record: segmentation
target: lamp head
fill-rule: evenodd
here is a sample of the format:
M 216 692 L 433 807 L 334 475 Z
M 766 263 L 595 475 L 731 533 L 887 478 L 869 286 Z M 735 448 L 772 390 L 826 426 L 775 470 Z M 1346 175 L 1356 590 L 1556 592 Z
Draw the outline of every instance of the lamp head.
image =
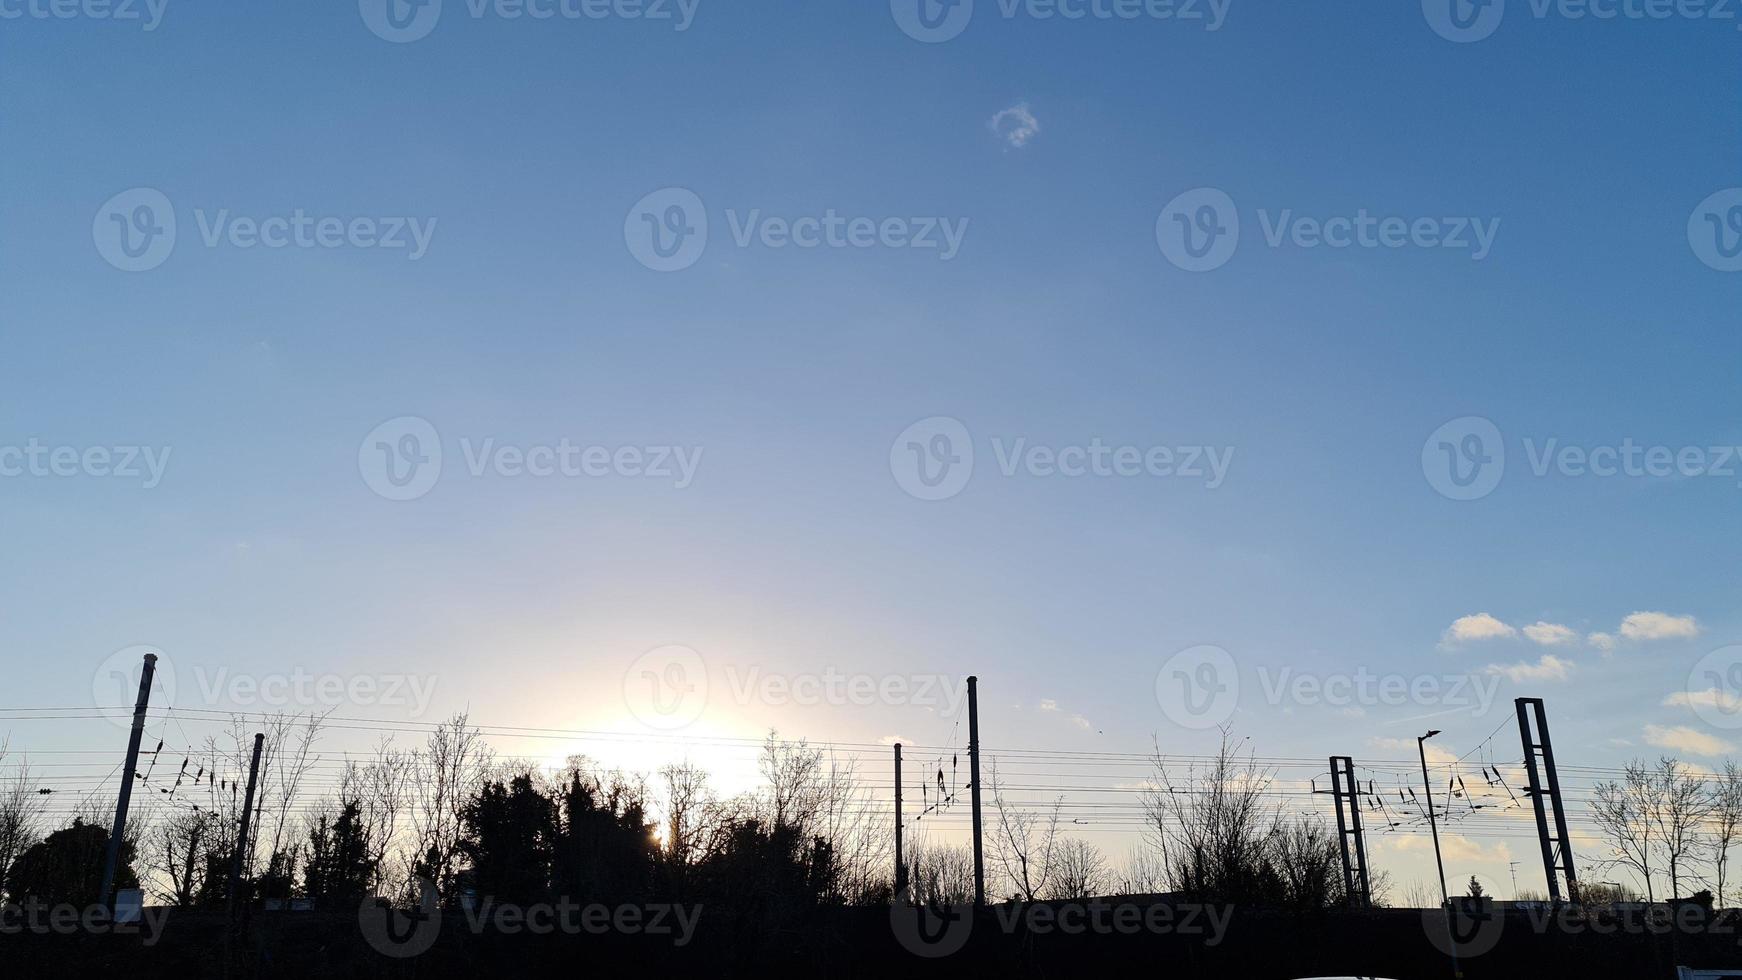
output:
M 1429 730 L 1422 738 L 1424 740 L 1441 734 L 1441 730 Z

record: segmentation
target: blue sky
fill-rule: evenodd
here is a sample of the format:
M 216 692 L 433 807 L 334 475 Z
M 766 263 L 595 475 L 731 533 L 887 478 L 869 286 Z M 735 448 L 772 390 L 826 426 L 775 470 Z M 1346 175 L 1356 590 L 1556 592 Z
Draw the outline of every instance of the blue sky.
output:
M 699 5 L 687 30 L 639 19 L 508 19 L 450 0 L 427 38 L 390 44 L 348 3 L 244 8 L 170 1 L 155 29 L 93 17 L 0 19 L 0 285 L 5 323 L 0 445 L 169 447 L 161 482 L 81 475 L 0 478 L 0 628 L 8 706 L 89 704 L 96 665 L 130 644 L 154 644 L 176 663 L 186 703 L 193 671 L 429 674 L 439 681 L 427 718 L 465 707 L 493 723 L 639 731 L 623 690 L 637 655 L 670 643 L 698 650 L 718 691 L 727 669 L 983 677 L 988 743 L 1088 752 L 1205 751 L 1214 734 L 1180 727 L 1157 706 L 1155 675 L 1175 651 L 1211 643 L 1233 656 L 1243 692 L 1230 722 L 1265 755 L 1407 759 L 1428 714 L 1457 755 L 1475 749 L 1521 694 L 1547 698 L 1562 760 L 1603 767 L 1648 752 L 1647 725 L 1733 739 L 1667 698 L 1707 653 L 1738 642 L 1737 478 L 1535 476 L 1526 445 L 1738 446 L 1739 281 L 1689 247 L 1689 218 L 1710 195 L 1742 184 L 1735 22 L 1570 19 L 1515 1 L 1491 38 L 1453 44 L 1412 4 L 1233 4 L 1219 30 L 1167 20 L 1040 20 L 982 0 L 960 37 L 930 45 L 905 35 L 886 4 Z M 1257 671 L 1456 676 L 1519 663 L 1548 673 L 1497 688 L 1501 708 L 1475 719 L 1416 705 L 1267 704 Z M 914 704 L 817 707 L 711 703 L 695 732 L 939 741 L 952 723 Z M 694 478 L 468 476 L 464 456 L 483 442 L 698 448 Z M 1033 446 L 1232 447 L 1227 479 L 1001 476 L 996 455 L 1018 438 Z M 300 212 L 317 218 L 415 219 L 430 231 L 426 255 L 404 249 L 207 246 L 201 225 Z M 1375 215 L 1489 223 L 1492 249 L 1270 247 L 1267 223 Z M 964 228 L 959 249 L 739 246 L 733 223 L 827 214 Z M 1508 454 L 1501 483 L 1479 501 L 1448 500 L 1423 472 L 1423 444 L 1448 419 L 1491 419 Z M 359 447 L 380 423 L 423 418 L 440 434 L 443 476 L 417 500 L 384 500 L 359 473 Z M 974 477 L 949 500 L 915 500 L 891 470 L 891 444 L 914 422 L 956 419 L 975 448 Z M 667 187 L 691 190 L 708 215 L 707 249 L 686 269 L 653 272 L 624 241 L 637 202 Z M 1231 261 L 1206 273 L 1178 268 L 1157 244 L 1170 201 L 1212 187 L 1235 203 L 1243 235 Z M 135 187 L 161 192 L 178 224 L 174 251 L 148 272 L 105 262 L 102 209 Z M 113 742 L 113 734 L 20 721 L 14 746 Z M 1482 612 L 1516 632 L 1448 643 L 1453 621 Z M 1606 652 L 1585 638 L 1645 611 L 1683 619 L 1647 622 Z M 1545 647 L 1518 630 L 1564 624 L 1578 639 Z M 1467 859 L 1471 870 L 1504 873 L 1491 839 Z

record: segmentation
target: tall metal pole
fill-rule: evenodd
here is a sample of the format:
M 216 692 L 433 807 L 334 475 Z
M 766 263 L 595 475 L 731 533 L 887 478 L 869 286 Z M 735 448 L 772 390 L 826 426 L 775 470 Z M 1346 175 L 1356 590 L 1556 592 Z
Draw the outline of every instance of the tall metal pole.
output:
M 240 880 L 243 867 L 244 857 L 248 850 L 250 827 L 264 737 L 264 733 L 256 733 L 254 741 L 250 771 L 230 878 L 228 899 L 230 912 L 234 915 L 240 888 Z
M 1572 848 L 1563 805 L 1543 700 L 1519 697 L 1515 702 L 1524 752 L 1529 794 L 1533 801 L 1550 901 L 1557 904 L 1561 899 L 1558 876 L 1565 875 L 1568 900 L 1577 903 L 1579 898 Z M 1536 735 L 1531 732 L 1530 709 L 1534 709 Z M 1551 836 L 1548 820 L 1552 813 L 1554 830 Z M 1545 810 L 1545 796 L 1549 804 Z M 1542 771 L 1539 779 L 1539 761 Z
M 898 741 L 894 746 L 894 775 L 895 833 L 894 837 L 895 879 L 893 901 L 898 904 L 906 901 L 906 871 L 903 847 L 902 778 L 902 746 Z
M 1439 730 L 1432 730 L 1417 739 L 1428 812 L 1442 894 L 1442 908 L 1446 921 L 1449 954 L 1451 959 L 1455 978 L 1462 978 L 1456 950 L 1456 938 L 1453 931 L 1449 901 L 1435 815 L 1433 791 L 1425 757 L 1425 741 L 1438 734 Z
M 969 676 L 967 682 L 969 721 L 969 739 L 973 849 L 975 892 L 975 907 L 985 906 L 985 891 L 982 829 L 980 749 L 977 706 L 977 676 Z
M 125 831 L 132 789 L 148 706 L 157 657 L 154 653 L 146 653 L 143 658 L 143 665 L 113 825 L 106 849 L 104 868 L 97 901 L 113 914 L 114 908 L 114 883 Z

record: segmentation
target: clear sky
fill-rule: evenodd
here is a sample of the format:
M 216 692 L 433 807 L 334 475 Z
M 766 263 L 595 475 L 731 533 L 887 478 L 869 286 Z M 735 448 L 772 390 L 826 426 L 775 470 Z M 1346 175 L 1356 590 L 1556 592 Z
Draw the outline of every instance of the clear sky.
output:
M 1205 752 L 1216 737 L 1164 712 L 1156 675 L 1176 652 L 1207 643 L 1229 652 L 1241 691 L 1227 722 L 1263 756 L 1407 760 L 1430 723 L 1455 756 L 1476 750 L 1522 695 L 1547 698 L 1562 763 L 1603 767 L 1666 750 L 1714 766 L 1739 734 L 1670 699 L 1706 654 L 1740 642 L 1742 459 L 1724 476 L 1534 473 L 1543 446 L 1698 448 L 1716 468 L 1741 441 L 1742 281 L 1730 256 L 1742 222 L 1742 71 L 1737 20 L 1580 19 L 1516 0 L 1480 39 L 1448 40 L 1417 4 L 1240 3 L 1207 20 L 1037 17 L 1043 10 L 980 0 L 958 36 L 923 42 L 902 3 L 664 4 L 673 18 L 530 16 L 453 0 L 399 32 L 375 3 L 135 6 L 147 24 L 0 1 L 0 446 L 0 634 L 6 707 L 106 704 L 100 666 L 117 650 L 150 643 L 176 667 L 178 707 L 234 707 L 211 677 L 419 675 L 436 683 L 422 713 L 388 703 L 345 704 L 342 716 L 432 720 L 466 707 L 484 723 L 643 733 L 638 656 L 673 643 L 695 650 L 708 673 L 708 702 L 681 734 L 943 743 L 956 721 L 911 698 L 814 705 L 732 694 L 752 664 L 766 677 L 980 675 L 986 744 L 1080 752 Z M 1313 678 L 1471 676 L 1497 686 L 1487 712 L 1432 699 L 1339 705 L 1265 691 L 1281 669 Z M 1503 478 L 1478 500 L 1433 471 L 1442 424 L 1468 417 L 1443 442 L 1505 449 Z M 1136 475 L 1064 477 L 1026 455 L 1001 468 L 1016 445 L 1129 449 Z M 601 470 L 533 477 L 489 451 L 568 446 L 642 450 Z M 410 500 L 373 466 L 433 430 L 441 476 Z M 972 479 L 935 501 L 900 460 L 972 444 Z M 1239 248 L 1216 268 L 1193 272 L 1178 234 L 1229 215 L 1232 204 Z M 1454 876 L 1533 868 L 1531 843 L 1471 836 Z M 18 720 L 14 748 L 107 747 L 120 730 Z M 835 218 L 878 229 L 865 246 L 786 244 L 781 223 Z M 657 739 L 539 746 L 646 766 L 663 761 Z M 1322 244 L 1365 217 L 1409 226 L 1398 247 Z M 139 476 L 103 475 L 89 448 L 140 449 Z M 1179 473 L 1196 446 L 1223 454 L 1221 478 Z M 669 272 L 645 235 L 692 230 Z M 1380 851 L 1402 878 L 1420 875 L 1419 850 L 1400 842 Z M 63 446 L 81 452 L 72 476 L 50 462 Z M 253 242 L 277 218 L 281 248 Z

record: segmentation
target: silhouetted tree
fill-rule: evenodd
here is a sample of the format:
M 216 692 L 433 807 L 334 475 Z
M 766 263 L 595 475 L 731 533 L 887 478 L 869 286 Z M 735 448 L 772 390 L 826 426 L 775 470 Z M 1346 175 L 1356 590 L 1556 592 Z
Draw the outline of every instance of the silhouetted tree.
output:
M 17 898 L 30 896 L 47 903 L 86 906 L 98 903 L 103 866 L 110 834 L 103 827 L 76 819 L 71 826 L 57 831 L 26 850 L 15 860 L 8 877 L 7 892 Z M 140 883 L 132 866 L 135 856 L 134 843 L 123 840 L 115 880 L 116 889 L 137 888 Z
M 303 874 L 305 895 L 316 902 L 317 906 L 338 907 L 353 905 L 365 895 L 372 894 L 377 863 L 369 830 L 363 821 L 360 802 L 345 801 L 337 818 L 330 820 L 324 813 L 308 835 L 308 857 Z
M 556 805 L 540 791 L 529 773 L 513 777 L 508 783 L 489 781 L 461 811 L 464 834 L 457 847 L 471 865 L 472 880 L 479 895 L 526 905 L 549 898 L 554 849 L 557 833 Z

